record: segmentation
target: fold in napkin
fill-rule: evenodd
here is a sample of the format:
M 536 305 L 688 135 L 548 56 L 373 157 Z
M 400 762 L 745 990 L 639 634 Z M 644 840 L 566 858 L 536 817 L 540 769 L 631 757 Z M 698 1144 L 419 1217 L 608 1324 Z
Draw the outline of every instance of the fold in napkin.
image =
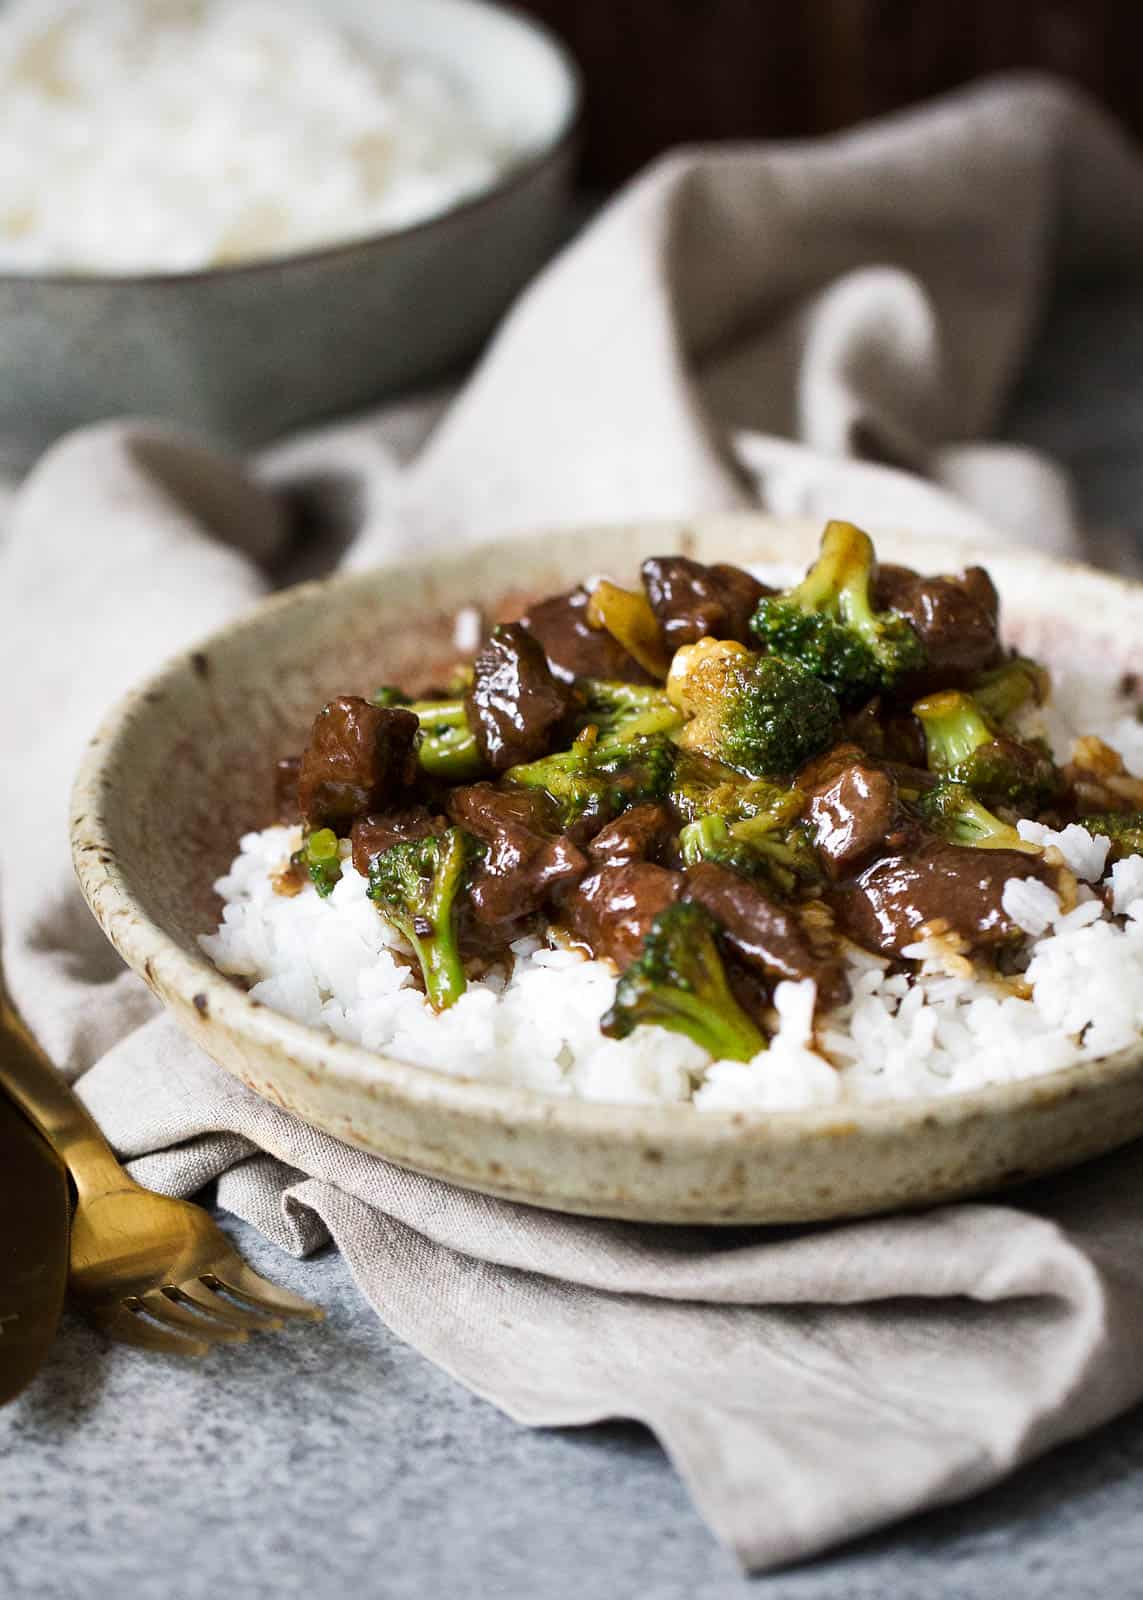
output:
M 184 1194 L 217 1177 L 221 1202 L 300 1254 L 332 1236 L 379 1315 L 425 1354 L 520 1421 L 535 1425 L 638 1417 L 657 1433 L 710 1525 L 750 1568 L 773 1565 L 992 1482 L 1018 1462 L 1113 1415 L 1143 1394 L 1136 1333 L 1143 1315 L 1143 1179 L 1131 1150 L 1009 1200 L 825 1229 L 679 1230 L 566 1218 L 454 1190 L 344 1147 L 249 1093 L 183 1039 L 105 943 L 74 888 L 66 841 L 68 783 L 83 744 L 110 701 L 164 658 L 216 626 L 290 571 L 585 519 L 692 513 L 738 505 L 1034 540 L 1057 551 L 1080 549 L 1065 482 L 1049 462 L 983 442 L 1020 364 L 1053 273 L 1138 271 L 1143 255 L 1143 169 L 1114 130 L 1082 101 L 1044 83 L 1001 83 L 827 143 L 685 152 L 661 162 L 622 194 L 524 295 L 459 397 L 435 396 L 281 445 L 250 470 L 156 427 L 124 423 L 89 429 L 55 447 L 13 498 L 0 555 L 5 614 L 0 653 L 5 762 L 0 809 L 0 922 L 5 967 L 17 1004 L 143 1182 Z

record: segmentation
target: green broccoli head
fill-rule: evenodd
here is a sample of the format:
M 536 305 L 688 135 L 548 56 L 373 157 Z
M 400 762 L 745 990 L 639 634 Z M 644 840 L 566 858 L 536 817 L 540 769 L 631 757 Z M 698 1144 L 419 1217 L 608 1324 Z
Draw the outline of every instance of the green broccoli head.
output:
M 370 865 L 368 894 L 380 911 L 411 945 L 420 964 L 429 1002 L 437 1012 L 451 1006 L 467 988 L 458 939 L 458 911 L 473 865 L 481 853 L 480 844 L 466 832 L 454 826 L 441 834 L 399 843 L 375 857 Z
M 722 817 L 730 822 L 762 817 L 774 828 L 788 824 L 801 814 L 806 801 L 803 792 L 784 783 L 763 779 L 750 779 L 740 772 L 696 751 L 679 749 L 671 785 L 667 798 L 677 815 L 685 822 L 693 822 L 706 817 Z
M 627 740 L 602 740 L 590 726 L 567 748 L 533 762 L 510 767 L 504 775 L 506 781 L 545 791 L 556 805 L 563 828 L 585 819 L 610 819 L 629 806 L 665 799 L 670 788 L 677 752 L 673 742 L 663 734 L 637 736 Z
M 931 695 L 914 704 L 913 712 L 923 726 L 928 770 L 996 801 L 1015 806 L 1044 806 L 1059 793 L 1060 777 L 1048 751 L 1040 741 L 1021 741 L 994 729 L 971 694 L 951 690 Z
M 583 700 L 583 709 L 578 718 L 580 727 L 594 726 L 601 741 L 629 740 L 640 736 L 673 732 L 681 725 L 682 717 L 663 689 L 657 686 L 596 679 L 579 679 L 576 686 Z
M 921 795 L 916 803 L 917 814 L 930 832 L 951 843 L 985 849 L 1006 849 L 1031 854 L 1041 854 L 1039 847 L 1021 838 L 1017 830 L 994 815 L 965 784 L 946 780 Z
M 830 521 L 824 532 L 819 557 L 802 582 L 792 589 L 761 599 L 752 622 L 753 632 L 770 652 L 794 661 L 829 685 L 844 706 L 855 705 L 875 694 L 891 691 L 903 678 L 925 666 L 925 647 L 905 617 L 894 611 L 874 612 L 871 593 L 875 562 L 873 544 L 866 534 L 848 522 Z
M 1143 812 L 1109 813 L 1082 817 L 1079 822 L 1090 833 L 1107 838 L 1112 842 L 1108 860 L 1116 861 L 1134 854 L 1143 854 Z
M 683 828 L 679 836 L 679 846 L 684 865 L 690 866 L 709 861 L 764 884 L 783 897 L 801 889 L 819 887 L 823 882 L 823 874 L 808 827 L 799 823 L 786 827 L 775 826 L 767 816 L 730 823 L 725 816 L 708 816 L 697 819 Z
M 668 695 L 688 719 L 677 738 L 685 749 L 696 750 L 754 779 L 790 773 L 833 740 L 840 724 L 838 700 L 828 686 L 795 662 L 751 652 L 734 642 L 705 639 L 676 651 L 668 683 Z
M 622 1040 L 641 1024 L 653 1024 L 688 1036 L 717 1059 L 748 1060 L 766 1047 L 766 1038 L 732 995 L 717 942 L 717 924 L 707 911 L 696 904 L 685 902 L 670 906 L 655 918 L 638 959 L 620 976 L 613 1005 L 600 1021 L 604 1035 Z

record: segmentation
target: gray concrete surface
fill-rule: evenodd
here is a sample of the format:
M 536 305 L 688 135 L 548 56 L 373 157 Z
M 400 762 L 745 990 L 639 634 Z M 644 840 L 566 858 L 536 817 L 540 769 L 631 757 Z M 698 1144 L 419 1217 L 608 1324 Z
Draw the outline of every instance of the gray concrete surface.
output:
M 705 1530 L 652 1438 L 634 1426 L 535 1432 L 514 1425 L 394 1339 L 361 1302 L 341 1261 L 329 1250 L 307 1263 L 292 1262 L 245 1225 L 233 1227 L 240 1246 L 259 1270 L 316 1298 L 328 1309 L 327 1324 L 269 1336 L 190 1365 L 114 1347 L 72 1318 L 45 1372 L 24 1398 L 0 1416 L 0 1593 L 8 1600 L 85 1600 L 121 1593 L 139 1600 L 353 1596 L 360 1600 L 731 1600 L 753 1594 L 784 1600 L 1126 1600 L 1143 1595 L 1143 1408 L 1081 1444 L 1062 1449 L 976 1502 L 930 1515 L 787 1572 L 746 1580 Z

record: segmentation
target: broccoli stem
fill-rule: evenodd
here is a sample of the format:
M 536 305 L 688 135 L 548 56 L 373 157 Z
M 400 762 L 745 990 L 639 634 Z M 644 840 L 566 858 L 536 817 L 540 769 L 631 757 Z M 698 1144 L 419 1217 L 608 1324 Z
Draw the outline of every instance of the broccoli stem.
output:
M 421 732 L 417 758 L 421 767 L 428 774 L 448 781 L 459 782 L 479 777 L 485 768 L 467 714 L 463 699 L 448 700 L 411 702 L 407 708 L 419 718 Z
M 972 697 L 959 691 L 948 690 L 931 695 L 915 703 L 912 712 L 921 722 L 925 733 L 928 767 L 939 774 L 952 774 L 963 768 L 977 751 L 994 740 L 994 732 Z
M 972 685 L 972 697 L 985 716 L 996 724 L 1003 724 L 1030 703 L 1043 704 L 1050 691 L 1050 679 L 1047 670 L 1029 658 L 1015 657 L 981 675 Z
M 305 870 L 318 893 L 323 898 L 328 897 L 341 877 L 341 872 L 338 837 L 332 829 L 322 828 L 307 834 L 294 859 Z
M 602 741 L 626 741 L 645 735 L 673 732 L 682 725 L 683 718 L 664 690 L 657 687 L 609 680 L 583 679 L 576 684 L 584 698 L 584 710 L 579 719 L 579 727 L 595 726 Z
M 447 781 L 465 781 L 483 775 L 484 765 L 468 716 L 463 696 L 464 683 L 459 678 L 452 687 L 456 692 L 448 698 L 413 701 L 394 685 L 381 685 L 370 697 L 372 703 L 381 707 L 398 706 L 413 712 L 419 718 L 421 735 L 418 747 L 418 762 L 424 772 Z
M 706 999 L 679 988 L 659 992 L 652 1008 L 639 1021 L 688 1036 L 716 1060 L 748 1061 L 768 1046 L 765 1037 L 732 999 L 719 1010 L 714 1010 Z
M 851 523 L 831 519 L 824 531 L 818 559 L 805 578 L 786 598 L 807 613 L 836 614 L 863 637 L 872 648 L 878 641 L 878 623 L 871 604 L 870 587 L 875 558 L 874 546 L 868 535 Z
M 945 780 L 920 797 L 917 806 L 918 813 L 932 832 L 951 843 L 983 849 L 1005 849 L 1030 854 L 1041 854 L 1040 847 L 1023 839 L 1015 828 L 1004 822 L 984 806 L 966 785 Z
M 467 988 L 457 929 L 457 906 L 475 845 L 464 831 L 454 826 L 441 834 L 399 843 L 376 857 L 371 864 L 369 894 L 382 913 L 411 945 L 421 968 L 428 1000 L 438 1012 L 452 1005 Z

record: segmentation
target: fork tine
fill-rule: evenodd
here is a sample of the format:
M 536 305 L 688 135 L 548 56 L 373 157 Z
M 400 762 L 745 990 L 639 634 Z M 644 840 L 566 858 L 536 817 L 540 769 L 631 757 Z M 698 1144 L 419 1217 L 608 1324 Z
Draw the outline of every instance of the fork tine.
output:
M 321 1321 L 325 1314 L 319 1307 L 264 1279 L 236 1255 L 228 1255 L 214 1263 L 210 1270 L 199 1275 L 209 1288 L 221 1287 L 226 1291 L 276 1315 Z
M 164 1289 L 149 1291 L 141 1297 L 142 1308 L 150 1317 L 191 1337 L 211 1343 L 244 1343 L 248 1336 L 244 1329 L 218 1321 L 212 1321 L 206 1314 L 200 1314 L 179 1302 Z
M 167 1332 L 127 1305 L 121 1303 L 109 1309 L 92 1308 L 90 1314 L 95 1323 L 113 1340 L 154 1352 L 162 1352 L 184 1357 L 202 1357 L 210 1348 L 208 1343 L 183 1337 L 173 1331 Z
M 174 1291 L 168 1290 L 168 1296 L 174 1295 L 179 1299 L 190 1303 L 226 1323 L 253 1331 L 274 1331 L 282 1328 L 282 1319 L 280 1315 L 255 1311 L 239 1305 L 223 1297 L 206 1284 L 197 1279 L 188 1279 Z

